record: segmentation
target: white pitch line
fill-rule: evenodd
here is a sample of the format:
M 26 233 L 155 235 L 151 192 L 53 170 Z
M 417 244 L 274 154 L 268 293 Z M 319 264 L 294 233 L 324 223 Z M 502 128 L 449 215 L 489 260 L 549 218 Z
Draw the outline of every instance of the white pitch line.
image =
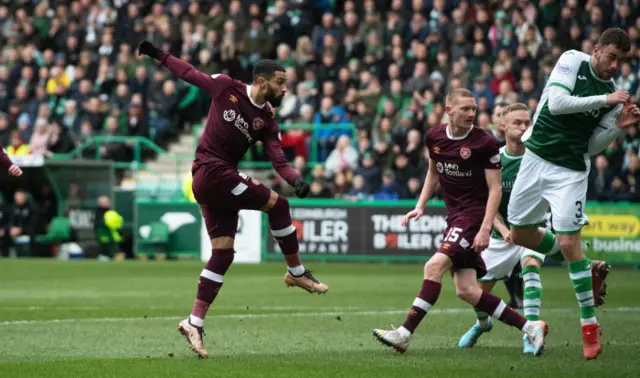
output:
M 345 315 L 370 316 L 406 314 L 408 309 L 394 310 L 348 311 L 312 312 L 277 313 L 261 314 L 211 314 L 206 318 L 229 319 L 249 319 L 295 317 L 315 317 Z M 153 317 L 116 317 L 94 318 L 78 318 L 35 320 L 16 320 L 0 322 L 0 326 L 52 324 L 84 322 L 121 322 L 134 321 L 157 320 L 180 320 L 186 317 L 172 316 Z M 451 308 L 447 309 L 433 309 L 429 311 L 429 315 L 444 314 L 451 314 L 472 313 L 472 308 Z M 640 307 L 616 307 L 604 309 L 601 313 L 612 312 L 636 312 L 640 310 Z M 554 308 L 545 310 L 542 313 L 555 313 L 578 312 L 578 308 Z

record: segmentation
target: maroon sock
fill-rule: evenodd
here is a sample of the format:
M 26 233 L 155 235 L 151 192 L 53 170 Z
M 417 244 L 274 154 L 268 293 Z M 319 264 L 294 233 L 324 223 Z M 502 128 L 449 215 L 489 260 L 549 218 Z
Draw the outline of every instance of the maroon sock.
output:
M 290 234 L 286 236 L 282 237 L 276 239 L 281 249 L 288 267 L 296 267 L 302 265 L 299 255 L 299 245 L 296 233 L 295 231 Z
M 417 298 L 415 299 L 406 319 L 402 326 L 409 331 L 413 333 L 431 307 L 436 303 L 441 291 L 441 283 L 424 279 L 421 289 Z
M 504 301 L 492 294 L 483 292 L 479 301 L 475 307 L 480 310 L 494 317 L 496 317 L 501 321 L 520 330 L 524 328 L 525 323 L 527 322 L 526 318 L 521 315 L 510 307 L 506 305 Z
M 278 197 L 276 203 L 268 214 L 268 219 L 272 234 L 278 243 L 283 254 L 287 265 L 290 268 L 300 267 L 302 263 L 299 256 L 299 245 L 296 230 L 292 223 L 288 201 L 282 197 Z
M 212 254 L 201 274 L 198 282 L 197 293 L 190 320 L 194 326 L 202 326 L 201 322 L 205 317 L 209 307 L 214 300 L 223 284 L 223 277 L 234 259 L 234 249 L 213 249 Z

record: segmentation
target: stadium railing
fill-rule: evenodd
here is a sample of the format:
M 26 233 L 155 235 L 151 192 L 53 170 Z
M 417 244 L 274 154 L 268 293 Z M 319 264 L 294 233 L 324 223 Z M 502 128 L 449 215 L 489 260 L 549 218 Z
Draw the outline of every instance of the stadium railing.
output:
M 135 172 L 139 170 L 147 171 L 159 177 L 160 173 L 152 170 L 143 160 L 143 150 L 147 149 L 159 155 L 168 157 L 175 162 L 176 177 L 180 177 L 187 172 L 183 172 L 184 162 L 189 161 L 193 159 L 193 155 L 185 155 L 171 154 L 146 137 L 132 136 L 95 136 L 84 141 L 70 152 L 61 154 L 53 154 L 50 159 L 59 160 L 73 160 L 89 148 L 95 147 L 95 160 L 112 160 L 102 155 L 101 148 L 102 144 L 111 143 L 127 143 L 132 145 L 133 157 L 131 161 L 113 161 L 113 167 L 116 169 L 129 169 Z

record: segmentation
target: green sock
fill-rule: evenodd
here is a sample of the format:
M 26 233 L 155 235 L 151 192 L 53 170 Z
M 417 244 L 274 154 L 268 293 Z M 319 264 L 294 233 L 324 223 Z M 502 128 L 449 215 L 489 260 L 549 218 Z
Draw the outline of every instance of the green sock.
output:
M 539 320 L 539 318 L 541 303 L 542 289 L 540 277 L 540 269 L 535 266 L 527 266 L 522 269 L 522 275 L 524 282 L 524 312 L 526 320 Z
M 477 319 L 478 319 L 477 323 L 481 328 L 485 330 L 489 328 L 489 315 L 486 313 L 476 308 L 474 308 L 475 313 L 476 311 Z
M 581 319 L 581 324 L 597 324 L 595 313 L 594 300 L 592 288 L 592 281 L 591 264 L 589 258 L 585 258 L 582 260 L 568 264 L 569 274 L 580 307 Z
M 543 254 L 549 257 L 553 260 L 557 262 L 564 262 L 564 257 L 561 252 L 559 244 L 555 235 L 551 231 L 546 231 L 543 239 L 538 247 L 534 249 L 535 251 Z

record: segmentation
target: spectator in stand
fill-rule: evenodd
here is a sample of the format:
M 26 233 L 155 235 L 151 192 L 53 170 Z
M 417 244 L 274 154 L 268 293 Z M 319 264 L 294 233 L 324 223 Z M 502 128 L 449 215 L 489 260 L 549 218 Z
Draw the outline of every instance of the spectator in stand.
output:
M 226 74 L 248 83 L 251 69 L 258 57 L 276 59 L 287 69 L 288 93 L 275 115 L 279 123 L 316 123 L 317 140 L 310 131 L 291 128 L 282 135 L 290 161 L 299 156 L 314 160 L 310 153 L 316 143 L 320 156 L 309 164 L 325 164 L 340 135 L 350 134 L 350 128 L 338 129 L 322 127 L 328 123 L 352 123 L 357 130 L 359 156 L 372 155 L 377 172 L 377 184 L 363 174 L 364 188 L 376 193 L 382 183 L 381 171 L 394 168 L 397 155 L 405 155 L 423 178 L 428 164 L 423 152 L 424 134 L 429 128 L 448 121 L 443 109 L 446 91 L 461 86 L 473 90 L 479 106 L 477 125 L 485 125 L 490 114 L 489 129 L 502 144 L 504 138 L 496 127 L 502 106 L 496 106 L 497 101 L 528 103 L 533 115 L 542 91 L 561 52 L 573 48 L 590 54 L 603 28 L 617 26 L 629 32 L 633 47 L 615 78 L 616 85 L 632 94 L 632 102 L 640 102 L 640 6 L 637 1 L 617 1 L 611 7 L 602 2 L 515 1 L 493 2 L 443 1 L 336 2 L 284 1 L 190 1 L 148 2 L 131 0 L 111 2 L 69 1 L 27 3 L 23 1 L 3 2 L 0 7 L 0 137 L 9 148 L 12 133 L 18 131 L 22 139 L 14 149 L 30 141 L 40 117 L 50 124 L 49 151 L 64 152 L 81 142 L 104 132 L 107 118 L 116 115 L 119 135 L 144 136 L 167 148 L 177 134 L 202 120 L 209 111 L 209 95 L 182 81 L 176 81 L 169 72 L 138 57 L 131 46 L 144 37 L 173 54 L 182 57 L 207 74 Z M 631 192 L 633 187 L 623 176 L 640 146 L 640 136 L 632 129 L 601 154 L 609 162 L 606 171 L 621 179 L 614 197 L 623 198 L 621 190 Z M 326 196 L 336 179 L 332 175 L 316 187 L 318 195 Z M 603 183 L 603 172 L 598 172 L 594 156 L 591 178 Z M 95 159 L 96 153 L 88 148 L 79 156 Z M 258 149 L 250 154 L 253 160 L 265 159 Z M 608 189 L 596 197 L 608 201 Z M 132 154 L 125 153 L 120 158 L 128 161 Z
M 325 164 L 327 177 L 331 177 L 339 173 L 343 173 L 356 170 L 358 166 L 358 151 L 351 145 L 351 141 L 349 137 L 345 135 L 341 135 L 338 139 L 335 149 L 330 153 Z

